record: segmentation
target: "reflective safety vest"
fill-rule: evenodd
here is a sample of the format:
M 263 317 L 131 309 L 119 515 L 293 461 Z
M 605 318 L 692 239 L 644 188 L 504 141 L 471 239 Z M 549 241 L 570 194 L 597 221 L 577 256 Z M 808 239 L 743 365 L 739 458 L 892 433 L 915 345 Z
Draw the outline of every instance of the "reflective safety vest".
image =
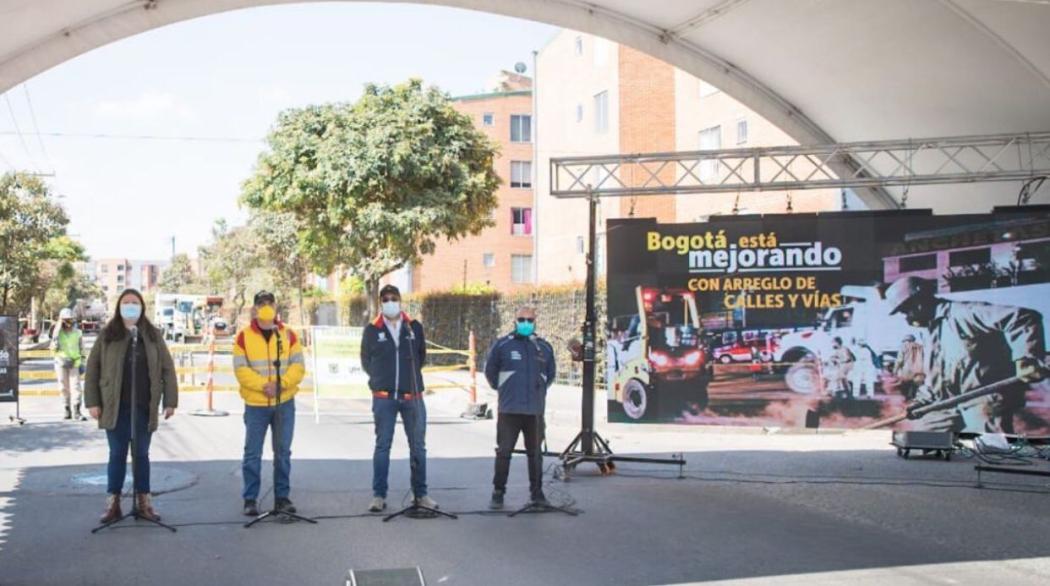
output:
M 59 324 L 59 326 L 50 346 L 55 360 L 60 362 L 65 359 L 72 359 L 74 368 L 79 368 L 82 360 L 82 332 L 78 328 L 74 327 L 68 332 L 64 331 Z
M 267 382 L 276 381 L 277 375 L 274 363 L 277 359 L 278 336 L 280 338 L 282 349 L 280 357 L 281 381 L 281 403 L 291 400 L 298 391 L 299 385 L 305 376 L 305 364 L 299 338 L 294 331 L 279 322 L 268 342 L 254 319 L 249 328 L 240 332 L 236 337 L 233 349 L 233 358 L 235 374 L 240 387 L 240 395 L 247 405 L 264 407 L 275 405 L 275 398 L 269 398 L 262 389 Z

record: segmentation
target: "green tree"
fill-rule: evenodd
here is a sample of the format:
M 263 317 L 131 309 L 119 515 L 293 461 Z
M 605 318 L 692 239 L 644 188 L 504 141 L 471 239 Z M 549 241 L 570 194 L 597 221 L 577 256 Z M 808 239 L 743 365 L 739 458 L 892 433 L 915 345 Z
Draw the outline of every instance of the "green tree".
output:
M 326 275 L 340 264 L 365 280 L 370 310 L 374 312 L 380 277 L 434 251 L 436 241 L 476 234 L 491 223 L 490 214 L 497 204 L 495 193 L 500 181 L 492 166 L 498 148 L 473 124 L 469 116 L 457 112 L 448 96 L 435 88 L 424 88 L 419 79 L 395 86 L 368 85 L 357 103 L 314 106 L 282 112 L 268 139 L 268 150 L 260 155 L 253 176 L 244 183 L 241 200 L 252 209 L 292 213 L 300 222 L 299 243 L 313 270 Z
M 209 285 L 214 292 L 222 292 L 234 304 L 230 319 L 231 324 L 236 322 L 247 304 L 248 292 L 253 286 L 258 285 L 257 273 L 260 260 L 261 249 L 253 231 L 245 227 L 229 228 L 225 220 L 219 219 L 212 228 L 212 242 L 200 251 L 202 261 Z
M 290 289 L 296 292 L 299 310 L 299 323 L 303 326 L 307 325 L 304 312 L 304 285 L 310 269 L 310 262 L 304 252 L 299 236 L 305 232 L 305 227 L 298 217 L 291 213 L 256 210 L 249 222 L 255 240 L 258 242 L 262 257 L 279 289 Z
M 158 287 L 161 292 L 168 293 L 191 293 L 201 289 L 201 284 L 196 276 L 189 256 L 183 252 L 175 255 L 172 259 L 171 265 L 165 269 L 158 282 Z
M 17 293 L 16 310 L 23 311 L 34 296 L 42 296 L 40 277 L 42 264 L 51 261 L 76 260 L 68 258 L 70 240 L 64 237 L 69 220 L 64 210 L 52 197 L 47 187 L 39 178 L 19 173 L 9 173 L 0 177 L 0 313 L 7 312 Z

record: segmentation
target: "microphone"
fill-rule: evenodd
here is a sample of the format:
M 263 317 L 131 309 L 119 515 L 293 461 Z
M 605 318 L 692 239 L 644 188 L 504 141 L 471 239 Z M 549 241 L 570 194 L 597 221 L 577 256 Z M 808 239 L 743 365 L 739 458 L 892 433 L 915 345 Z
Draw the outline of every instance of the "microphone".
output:
M 129 330 L 133 340 L 137 342 L 138 334 L 138 326 L 132 326 Z

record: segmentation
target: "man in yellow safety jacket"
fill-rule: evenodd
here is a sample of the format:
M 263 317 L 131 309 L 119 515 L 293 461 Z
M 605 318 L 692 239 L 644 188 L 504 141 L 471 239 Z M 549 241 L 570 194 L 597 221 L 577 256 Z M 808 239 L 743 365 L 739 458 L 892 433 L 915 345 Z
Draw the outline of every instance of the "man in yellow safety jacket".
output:
M 274 485 L 275 509 L 294 514 L 296 510 L 290 499 L 290 458 L 295 422 L 295 396 L 305 375 L 305 366 L 299 338 L 295 332 L 280 322 L 276 314 L 274 294 L 262 290 L 254 296 L 251 327 L 243 330 L 236 336 L 233 351 L 234 369 L 245 405 L 244 419 L 246 434 L 242 464 L 244 515 L 255 516 L 259 514 L 257 503 L 260 486 L 260 474 L 263 445 L 268 427 L 278 440 L 279 448 L 274 456 Z

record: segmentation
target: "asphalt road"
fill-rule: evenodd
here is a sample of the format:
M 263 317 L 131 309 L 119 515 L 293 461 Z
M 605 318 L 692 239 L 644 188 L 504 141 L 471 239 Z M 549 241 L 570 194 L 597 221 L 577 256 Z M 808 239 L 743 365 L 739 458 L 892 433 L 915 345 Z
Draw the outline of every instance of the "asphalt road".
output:
M 582 511 L 576 518 L 556 513 L 509 518 L 488 513 L 495 425 L 492 421 L 471 422 L 458 418 L 465 396 L 453 390 L 430 397 L 428 440 L 431 495 L 460 519 L 397 519 L 387 524 L 365 513 L 370 494 L 373 431 L 366 401 L 330 400 L 323 403 L 320 423 L 314 423 L 310 396 L 300 397 L 293 457 L 293 498 L 303 514 L 319 518 L 319 525 L 266 523 L 248 530 L 241 527 L 239 462 L 243 439 L 239 402 L 234 394 L 221 394 L 219 404 L 233 413 L 225 418 L 192 417 L 188 412 L 202 405 L 202 394 L 185 394 L 177 416 L 164 424 L 153 439 L 152 458 L 163 491 L 155 500 L 166 521 L 179 526 L 176 534 L 135 523 L 90 535 L 103 503 L 101 490 L 86 489 L 72 479 L 104 473 L 105 435 L 91 424 L 60 422 L 52 398 L 27 398 L 23 406 L 28 424 L 0 428 L 0 585 L 139 584 L 340 584 L 348 569 L 420 567 L 429 584 L 497 585 L 623 585 L 678 584 L 726 580 L 757 584 L 947 584 L 1045 584 L 1050 582 L 1050 544 L 1046 537 L 1049 488 L 1045 479 L 999 476 L 983 489 L 974 488 L 973 461 L 902 460 L 887 446 L 888 432 L 837 434 L 764 434 L 749 430 L 600 423 L 599 428 L 619 453 L 685 454 L 684 480 L 674 467 L 622 463 L 613 477 L 600 477 L 594 467 L 579 467 L 568 483 L 548 477 L 548 496 Z M 548 423 L 552 450 L 566 445 L 578 430 L 579 392 L 557 387 L 551 391 Z M 407 448 L 400 430 L 395 440 L 391 477 L 392 506 L 408 496 Z M 516 457 L 507 505 L 522 504 L 528 491 L 524 462 Z M 604 421 L 604 402 L 598 401 L 599 422 Z

